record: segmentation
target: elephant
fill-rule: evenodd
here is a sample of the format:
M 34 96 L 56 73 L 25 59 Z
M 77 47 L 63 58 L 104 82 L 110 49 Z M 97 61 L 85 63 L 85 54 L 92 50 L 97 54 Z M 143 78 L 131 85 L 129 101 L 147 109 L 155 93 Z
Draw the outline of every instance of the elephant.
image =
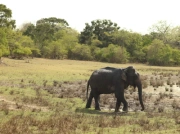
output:
M 107 67 L 99 69 L 94 71 L 87 82 L 87 88 L 86 95 L 87 99 L 86 108 L 90 108 L 91 106 L 92 100 L 94 97 L 95 101 L 95 110 L 101 110 L 99 104 L 100 93 L 101 94 L 108 94 L 115 93 L 116 101 L 115 112 L 119 112 L 119 108 L 122 101 L 123 104 L 123 111 L 128 111 L 128 104 L 124 96 L 124 90 L 130 85 L 134 87 L 135 89 L 137 86 L 138 90 L 138 93 L 139 99 L 141 106 L 141 111 L 145 110 L 144 109 L 144 105 L 142 99 L 142 84 L 141 82 L 139 73 L 137 73 L 133 66 L 128 66 L 130 67 L 120 69 L 122 68 Z M 91 87 L 91 91 L 88 99 L 88 92 L 89 86 Z

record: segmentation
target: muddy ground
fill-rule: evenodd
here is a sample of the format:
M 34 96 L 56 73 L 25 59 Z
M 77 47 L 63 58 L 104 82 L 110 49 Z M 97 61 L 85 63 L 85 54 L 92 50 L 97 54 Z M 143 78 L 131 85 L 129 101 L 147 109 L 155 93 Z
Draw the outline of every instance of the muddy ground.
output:
M 178 103 L 180 99 L 180 73 L 175 74 L 169 73 L 165 74 L 161 73 L 153 73 L 150 75 L 142 75 L 141 78 L 142 83 L 143 87 L 143 100 L 146 110 L 144 111 L 156 111 L 161 112 L 176 109 L 180 109 L 180 104 Z M 47 91 L 51 92 L 53 91 L 56 94 L 61 98 L 68 97 L 79 97 L 86 101 L 86 93 L 87 81 L 79 81 L 75 82 L 66 82 L 59 84 L 55 82 L 54 83 L 54 88 Z M 138 98 L 138 95 L 137 88 L 134 89 L 133 87 L 128 87 L 125 92 L 125 96 L 129 106 L 129 111 L 136 111 L 141 109 Z M 114 111 L 116 99 L 115 100 L 114 94 L 108 94 L 110 95 L 105 94 L 107 95 L 101 95 L 100 98 L 100 106 L 102 110 L 107 110 Z M 93 102 L 91 107 L 94 107 L 94 100 Z M 122 104 L 121 107 L 122 109 Z
M 176 109 L 180 109 L 180 104 L 178 103 L 180 99 L 180 73 L 173 74 L 171 73 L 153 73 L 150 75 L 141 75 L 141 79 L 143 87 L 143 100 L 145 107 L 145 111 L 150 111 L 148 112 L 154 111 L 161 112 Z M 37 85 L 31 81 L 25 84 L 22 84 L 22 80 L 19 84 L 13 85 L 10 83 L 1 81 L 0 84 L 2 86 L 10 86 L 8 85 L 14 86 L 17 88 L 31 87 L 33 89 L 38 90 L 40 89 L 45 90 L 59 98 L 72 98 L 76 97 L 80 98 L 84 101 L 86 102 L 86 96 L 87 80 L 83 80 L 79 81 L 71 82 L 67 81 L 63 82 L 53 81 L 53 83 L 49 85 L 46 85 L 46 80 L 41 86 Z M 128 103 L 129 109 L 129 111 L 137 111 L 141 109 L 140 104 L 138 99 L 138 95 L 137 88 L 134 89 L 133 87 L 127 87 L 129 88 L 125 90 L 125 96 Z M 100 106 L 102 110 L 114 111 L 116 100 L 114 96 L 114 94 L 107 94 L 105 95 L 101 95 L 100 98 Z M 2 102 L 4 101 L 10 104 L 16 106 L 15 102 L 7 100 L 0 95 L 0 101 Z M 94 108 L 94 99 L 91 107 Z M 26 107 L 34 107 L 27 104 Z M 120 108 L 121 110 L 122 108 L 122 104 Z M 89 91 L 90 93 L 90 88 Z

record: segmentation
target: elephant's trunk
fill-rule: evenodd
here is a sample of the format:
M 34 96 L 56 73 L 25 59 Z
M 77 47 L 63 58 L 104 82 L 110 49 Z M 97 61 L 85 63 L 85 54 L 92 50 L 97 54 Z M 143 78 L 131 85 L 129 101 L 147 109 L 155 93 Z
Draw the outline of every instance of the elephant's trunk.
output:
M 139 100 L 142 108 L 141 111 L 145 110 L 144 109 L 144 105 L 142 99 L 142 86 L 141 82 L 137 85 L 138 88 L 138 90 Z

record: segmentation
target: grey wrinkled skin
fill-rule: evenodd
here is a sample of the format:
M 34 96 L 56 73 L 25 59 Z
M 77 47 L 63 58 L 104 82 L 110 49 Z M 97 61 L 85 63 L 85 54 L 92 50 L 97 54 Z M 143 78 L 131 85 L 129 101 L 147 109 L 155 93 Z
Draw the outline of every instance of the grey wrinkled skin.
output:
M 92 100 L 94 97 L 95 101 L 95 108 L 96 110 L 100 110 L 99 101 L 100 94 L 108 94 L 115 93 L 116 101 L 115 113 L 116 111 L 118 113 L 121 102 L 123 103 L 123 111 L 128 111 L 128 105 L 126 100 L 125 99 L 124 94 L 124 90 L 130 85 L 138 88 L 139 99 L 142 109 L 141 108 L 142 112 L 144 109 L 144 105 L 142 99 L 142 86 L 141 81 L 139 77 L 139 75 L 132 66 L 129 66 L 129 67 L 121 69 L 122 68 L 118 68 L 108 67 L 102 68 L 93 72 L 88 81 L 87 86 L 87 101 L 86 108 L 90 108 L 91 106 Z M 91 89 L 89 97 L 88 99 L 88 93 L 89 85 L 91 88 Z

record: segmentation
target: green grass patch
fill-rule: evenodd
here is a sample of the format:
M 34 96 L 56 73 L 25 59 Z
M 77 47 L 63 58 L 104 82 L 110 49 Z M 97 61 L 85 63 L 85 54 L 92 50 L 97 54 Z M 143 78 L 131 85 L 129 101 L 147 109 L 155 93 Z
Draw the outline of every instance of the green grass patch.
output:
M 115 64 L 96 62 L 64 60 L 32 59 L 28 64 L 23 60 L 15 60 L 4 58 L 6 65 L 0 65 L 0 129 L 0 133 L 13 133 L 24 134 L 22 133 L 30 134 L 34 133 L 45 134 L 58 133 L 75 134 L 95 134 L 93 133 L 102 134 L 114 134 L 144 133 L 148 134 L 153 133 L 157 134 L 162 133 L 179 133 L 180 129 L 180 115 L 178 109 L 168 112 L 169 111 L 158 112 L 157 110 L 141 112 L 139 111 L 125 113 L 121 112 L 116 114 L 112 111 L 105 110 L 99 111 L 94 110 L 94 105 L 89 109 L 85 109 L 86 99 L 86 81 L 94 70 L 104 67 L 109 66 L 123 68 L 121 67 L 133 66 L 143 75 L 155 74 L 155 75 L 161 72 L 177 74 L 180 70 L 178 67 L 163 67 L 149 66 L 141 64 Z

